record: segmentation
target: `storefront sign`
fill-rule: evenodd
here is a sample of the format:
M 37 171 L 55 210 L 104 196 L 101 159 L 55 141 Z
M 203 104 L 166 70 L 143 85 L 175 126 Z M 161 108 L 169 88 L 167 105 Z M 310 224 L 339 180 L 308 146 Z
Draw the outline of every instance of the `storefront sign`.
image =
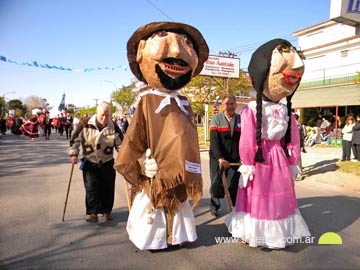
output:
M 330 13 L 330 19 L 338 22 L 353 26 L 360 25 L 360 0 L 331 0 Z
M 223 77 L 232 78 L 239 78 L 240 59 L 238 58 L 229 58 L 217 56 L 213 56 L 211 54 L 206 62 L 205 61 L 204 67 L 201 72 L 200 75 L 211 76 Z

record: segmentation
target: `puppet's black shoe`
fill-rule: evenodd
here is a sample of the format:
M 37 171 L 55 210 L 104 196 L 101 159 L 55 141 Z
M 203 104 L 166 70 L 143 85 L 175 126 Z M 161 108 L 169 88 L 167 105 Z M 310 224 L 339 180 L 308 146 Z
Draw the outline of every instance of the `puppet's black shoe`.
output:
M 211 215 L 216 216 L 217 218 L 218 214 L 218 210 L 220 209 L 220 203 L 219 199 L 211 198 L 210 205 L 210 211 Z
M 86 220 L 87 222 L 92 223 L 97 223 L 98 221 L 98 216 L 95 214 L 90 214 Z

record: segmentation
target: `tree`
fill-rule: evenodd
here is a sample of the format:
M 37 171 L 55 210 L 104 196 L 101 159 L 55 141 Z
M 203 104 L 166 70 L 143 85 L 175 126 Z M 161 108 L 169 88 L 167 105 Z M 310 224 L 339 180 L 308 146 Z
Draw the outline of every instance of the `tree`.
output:
M 121 105 L 124 111 L 129 111 L 131 105 L 134 101 L 136 96 L 137 96 L 137 93 L 133 92 L 132 89 L 134 88 L 134 84 L 132 84 L 128 86 L 124 86 L 118 91 L 114 91 L 111 96 L 114 101 Z
M 47 100 L 34 95 L 32 96 L 28 96 L 30 97 L 25 98 L 23 103 L 26 105 L 28 111 L 26 112 L 31 113 L 31 109 L 32 110 L 35 108 L 43 108 L 44 106 L 44 99 L 45 101 Z
M 227 93 L 244 96 L 249 94 L 251 87 L 249 80 L 245 73 L 241 69 L 239 73 L 239 78 L 226 78 L 206 76 L 200 76 L 194 77 L 188 85 L 184 88 L 183 93 L 191 101 L 191 105 L 194 112 L 199 115 L 203 116 L 205 111 L 205 104 L 211 104 L 216 103 Z
M 1 117 L 5 116 L 6 111 L 5 109 L 6 105 L 5 107 L 6 103 L 4 97 L 1 96 L 0 99 L 0 108 L 1 112 L 0 115 Z
M 8 109 L 11 110 L 15 110 L 15 116 L 20 117 L 20 116 L 24 116 L 27 110 L 27 106 L 23 104 L 21 100 L 17 99 L 13 99 L 15 100 L 10 100 L 8 103 Z
M 239 78 L 229 78 L 228 85 L 228 92 L 235 95 L 245 96 L 249 96 L 249 92 L 252 88 L 249 76 L 242 70 L 240 70 L 239 73 Z
M 191 81 L 183 90 L 183 94 L 188 97 L 191 103 L 192 108 L 195 113 L 199 115 L 204 115 L 205 109 L 205 104 L 213 103 L 217 101 L 221 95 L 221 93 L 226 91 L 221 84 L 220 79 L 212 77 L 206 76 L 195 76 Z
M 74 112 L 75 114 L 76 106 L 73 104 L 68 104 L 67 103 L 66 108 L 69 112 L 73 114 Z

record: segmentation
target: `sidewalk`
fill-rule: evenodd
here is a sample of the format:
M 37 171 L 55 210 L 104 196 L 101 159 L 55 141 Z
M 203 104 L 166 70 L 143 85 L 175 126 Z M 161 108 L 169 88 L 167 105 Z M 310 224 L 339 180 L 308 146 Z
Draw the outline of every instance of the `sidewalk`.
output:
M 314 147 L 306 147 L 307 153 L 302 153 L 302 164 L 304 180 L 315 183 L 320 183 L 326 185 L 330 187 L 335 187 L 342 190 L 346 192 L 352 192 L 360 194 L 360 176 L 355 175 L 353 174 L 340 172 L 337 164 L 341 158 L 342 154 L 342 148 L 340 147 L 312 146 Z
M 360 195 L 360 176 L 355 175 L 353 174 L 340 172 L 337 164 L 340 160 L 342 156 L 342 147 L 322 146 L 317 145 L 312 147 L 306 147 L 307 153 L 301 153 L 302 157 L 302 180 L 296 182 L 306 181 L 308 183 L 317 184 L 321 184 L 330 188 L 337 188 L 338 191 L 353 193 Z M 208 152 L 209 150 L 201 147 L 200 152 Z M 357 166 L 360 166 L 359 162 Z

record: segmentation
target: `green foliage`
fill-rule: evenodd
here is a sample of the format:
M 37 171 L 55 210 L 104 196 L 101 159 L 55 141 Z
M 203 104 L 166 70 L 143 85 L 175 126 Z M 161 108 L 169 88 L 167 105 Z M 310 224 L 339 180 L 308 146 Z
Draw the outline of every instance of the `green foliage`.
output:
M 204 115 L 204 104 L 216 102 L 216 100 L 220 98 L 220 91 L 218 91 L 216 85 L 219 84 L 221 85 L 219 81 L 218 81 L 212 77 L 206 76 L 198 76 L 193 78 L 189 84 L 184 88 L 183 93 L 191 102 L 191 105 L 194 112 L 201 115 Z
M 1 117 L 5 116 L 5 101 L 3 97 L 0 97 L 0 115 Z
M 94 107 L 83 108 L 81 111 L 81 116 L 80 116 L 81 118 L 85 116 L 85 115 L 90 116 L 96 113 L 96 106 L 92 106 Z
M 236 95 L 249 96 L 249 92 L 252 88 L 249 78 L 246 75 L 244 71 L 240 70 L 239 76 L 240 77 L 236 79 L 232 78 L 228 79 L 228 93 L 230 93 Z
M 8 109 L 11 110 L 15 110 L 15 115 L 19 117 L 22 116 L 24 116 L 27 110 L 27 106 L 26 105 L 22 103 L 23 102 L 17 99 L 13 99 L 15 100 L 10 100 L 8 103 Z
M 134 85 L 132 84 L 128 86 L 123 86 L 122 88 L 115 92 L 113 92 L 111 96 L 114 101 L 121 105 L 124 111 L 127 112 L 129 111 L 130 105 L 134 102 L 135 98 L 137 95 L 138 94 L 132 91 L 133 87 L 134 89 Z
M 0 108 L 1 112 L 0 114 L 1 116 L 5 116 L 8 111 L 11 110 L 15 110 L 15 116 L 19 117 L 25 115 L 27 110 L 27 106 L 17 99 L 11 100 L 7 102 L 6 103 L 3 97 L 0 97 Z
M 199 115 L 204 115 L 205 104 L 212 104 L 218 102 L 226 93 L 230 93 L 236 95 L 248 95 L 252 87 L 251 86 L 248 78 L 243 71 L 240 71 L 240 78 L 225 78 L 206 76 L 200 76 L 194 77 L 188 85 L 184 88 L 183 93 L 191 102 L 191 105 L 194 112 Z
M 76 106 L 73 104 L 68 104 L 67 103 L 66 108 L 68 111 L 69 112 L 72 114 L 76 113 L 75 112 Z

